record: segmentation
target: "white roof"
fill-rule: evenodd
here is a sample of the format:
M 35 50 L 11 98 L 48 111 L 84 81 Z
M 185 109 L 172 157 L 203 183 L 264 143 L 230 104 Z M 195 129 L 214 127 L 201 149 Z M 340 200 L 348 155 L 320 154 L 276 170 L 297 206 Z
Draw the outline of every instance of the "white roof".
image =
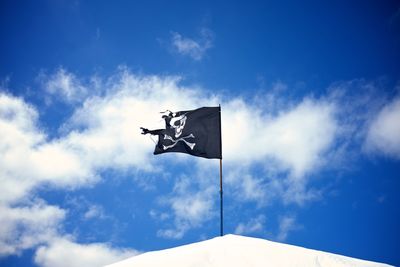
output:
M 305 248 L 274 242 L 263 239 L 232 235 L 223 236 L 200 242 L 164 250 L 149 252 L 106 266 L 107 267 L 145 267 L 149 266 L 176 267 L 284 267 L 382 267 L 390 265 L 367 261 L 357 259 Z

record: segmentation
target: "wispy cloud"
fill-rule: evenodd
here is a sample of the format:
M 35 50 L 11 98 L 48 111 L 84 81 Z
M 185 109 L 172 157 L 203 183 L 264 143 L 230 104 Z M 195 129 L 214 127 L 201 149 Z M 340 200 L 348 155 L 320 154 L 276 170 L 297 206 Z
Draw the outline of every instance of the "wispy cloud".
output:
M 0 202 L 0 222 L 1 226 L 0 231 L 0 256 L 5 256 L 15 254 L 20 254 L 23 250 L 28 249 L 47 242 L 53 238 L 58 235 L 58 228 L 60 224 L 65 218 L 66 212 L 58 207 L 49 205 L 42 201 L 38 200 L 31 203 L 27 203 L 12 207 Z
M 400 159 L 400 98 L 395 98 L 384 106 L 383 107 L 372 121 L 369 126 L 366 141 L 366 147 L 367 151 L 380 153 L 395 158 Z
M 248 222 L 244 223 L 243 222 L 238 224 L 234 232 L 239 235 L 245 234 L 258 233 L 263 231 L 265 227 L 265 223 L 266 219 L 264 215 L 259 215 L 258 217 L 250 219 Z
M 249 169 L 245 167 L 230 167 L 225 173 L 225 178 L 224 180 L 225 186 L 230 188 L 236 195 L 240 195 L 240 201 L 256 202 L 259 206 L 263 206 L 268 203 L 268 202 L 273 195 L 271 194 L 267 194 L 270 190 L 267 189 L 270 187 L 269 182 L 264 176 L 260 177 L 253 175 Z
M 104 211 L 102 207 L 98 205 L 94 205 L 94 204 L 89 206 L 87 211 L 84 213 L 83 217 L 86 219 L 91 219 L 96 218 L 100 219 L 105 217 Z
M 173 213 L 173 226 L 165 229 L 160 229 L 157 234 L 162 237 L 176 239 L 180 239 L 190 229 L 201 226 L 206 221 L 210 220 L 214 216 L 213 201 L 213 190 L 211 186 L 205 188 L 201 185 L 197 188 L 193 186 L 194 184 L 188 177 L 184 177 L 176 181 L 172 195 L 162 198 L 163 205 L 167 205 L 167 208 L 171 209 Z
M 207 50 L 213 46 L 214 35 L 212 31 L 208 29 L 204 28 L 200 30 L 200 37 L 195 39 L 184 37 L 180 34 L 176 32 L 172 32 L 171 43 L 174 50 L 180 54 L 185 56 L 189 56 L 196 61 L 200 61 L 204 56 Z
M 306 98 L 293 106 L 279 112 L 277 116 L 269 114 L 262 110 L 262 106 L 257 106 L 247 103 L 240 99 L 235 99 L 226 103 L 222 115 L 224 124 L 223 128 L 224 154 L 230 160 L 244 164 L 265 160 L 267 158 L 271 158 L 277 161 L 279 169 L 288 170 L 295 179 L 304 176 L 307 172 L 317 168 L 320 163 L 319 157 L 327 150 L 334 140 L 338 127 L 335 116 L 335 104 L 324 100 L 313 99 Z M 244 150 L 248 153 L 239 153 Z M 240 129 L 239 133 L 236 129 Z
M 291 231 L 293 231 L 299 229 L 300 227 L 296 222 L 296 218 L 293 216 L 284 216 L 280 218 L 279 225 L 279 231 L 276 238 L 279 241 L 285 241 Z
M 69 72 L 67 72 L 64 68 L 60 67 L 54 74 L 48 75 L 43 72 L 38 76 L 38 80 L 43 84 L 44 89 L 47 94 L 60 98 L 66 102 L 71 103 L 79 102 L 84 100 L 89 93 L 87 87 L 83 85 L 81 81 L 73 74 Z M 51 97 L 46 100 L 50 101 Z
M 67 207 L 75 213 L 84 220 L 97 219 L 112 219 L 107 215 L 102 206 L 98 204 L 94 204 L 89 201 L 83 196 L 78 196 L 80 197 L 66 197 L 65 203 Z

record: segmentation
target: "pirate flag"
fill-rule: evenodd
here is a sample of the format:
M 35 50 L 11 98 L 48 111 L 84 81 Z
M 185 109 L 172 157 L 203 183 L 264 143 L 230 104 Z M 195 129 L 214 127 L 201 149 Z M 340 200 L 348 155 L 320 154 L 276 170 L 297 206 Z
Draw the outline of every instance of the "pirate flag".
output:
M 167 110 L 162 117 L 165 121 L 165 129 L 149 130 L 142 127 L 142 134 L 158 135 L 158 142 L 155 148 L 154 155 L 169 152 L 177 152 L 186 153 L 195 156 L 207 158 L 217 158 L 222 159 L 221 138 L 221 126 L 220 107 L 203 107 L 195 110 L 172 112 Z

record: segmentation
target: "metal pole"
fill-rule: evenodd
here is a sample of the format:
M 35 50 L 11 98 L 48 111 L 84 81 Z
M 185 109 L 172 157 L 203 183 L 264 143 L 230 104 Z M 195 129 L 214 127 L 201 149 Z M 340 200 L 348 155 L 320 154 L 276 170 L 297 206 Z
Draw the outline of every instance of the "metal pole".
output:
M 220 236 L 223 236 L 223 194 L 222 177 L 222 159 L 220 159 Z
M 223 231 L 223 190 L 222 171 L 222 135 L 221 116 L 221 105 L 219 105 L 219 116 L 220 134 L 220 150 L 221 154 L 220 163 L 220 236 L 223 236 L 224 232 Z

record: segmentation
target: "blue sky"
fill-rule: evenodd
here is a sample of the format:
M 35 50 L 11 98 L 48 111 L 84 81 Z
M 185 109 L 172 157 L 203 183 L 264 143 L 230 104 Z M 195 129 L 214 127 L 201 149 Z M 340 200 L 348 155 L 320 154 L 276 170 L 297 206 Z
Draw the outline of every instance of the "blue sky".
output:
M 219 234 L 219 160 L 209 160 L 178 154 L 152 155 L 154 145 L 148 136 L 141 136 L 139 126 L 151 128 L 162 125 L 159 112 L 168 109 L 175 111 L 221 104 L 222 114 L 225 217 L 225 232 L 253 236 L 359 258 L 400 265 L 398 246 L 400 239 L 400 179 L 400 5 L 398 1 L 289 1 L 239 2 L 117 1 L 3 1 L 0 5 L 0 125 L 0 266 L 101 266 L 142 252 L 167 248 L 215 237 Z

